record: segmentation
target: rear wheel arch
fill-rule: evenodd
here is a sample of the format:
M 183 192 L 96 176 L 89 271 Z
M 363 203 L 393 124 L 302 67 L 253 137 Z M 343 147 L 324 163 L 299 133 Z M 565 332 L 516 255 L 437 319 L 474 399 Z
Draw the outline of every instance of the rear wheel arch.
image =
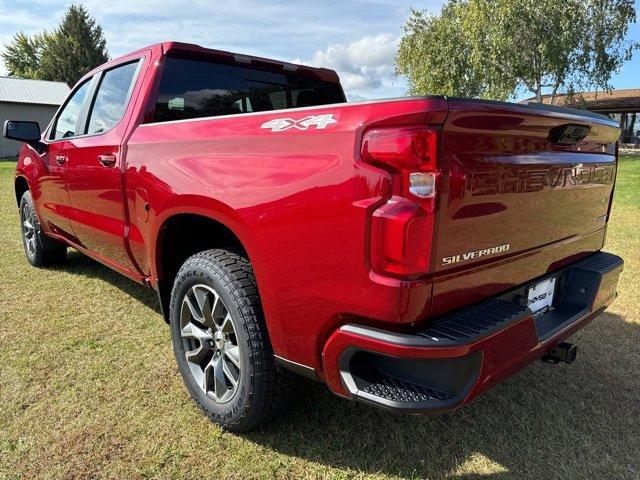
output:
M 190 257 L 196 253 L 214 248 L 225 249 L 240 254 L 251 261 L 247 248 L 236 232 L 225 223 L 206 215 L 198 213 L 176 213 L 163 220 L 157 231 L 154 248 L 153 265 L 158 281 L 158 291 L 165 320 L 168 321 L 170 295 L 173 282 L 182 264 Z

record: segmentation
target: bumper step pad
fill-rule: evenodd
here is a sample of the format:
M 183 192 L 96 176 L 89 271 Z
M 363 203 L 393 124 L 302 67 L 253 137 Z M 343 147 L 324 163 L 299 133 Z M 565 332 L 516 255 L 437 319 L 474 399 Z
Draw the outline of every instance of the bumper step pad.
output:
M 528 315 L 529 310 L 521 305 L 500 299 L 496 299 L 487 303 L 480 307 L 447 318 L 417 333 L 421 337 L 435 340 L 442 344 L 450 342 L 463 343 L 469 342 L 479 337 L 484 336 L 510 323 Z
M 587 259 L 583 262 L 577 265 L 580 268 L 595 271 L 602 274 L 605 274 L 622 267 L 624 263 L 621 257 L 607 252 L 600 252 L 600 253 Z
M 434 401 L 443 401 L 453 396 L 453 395 L 435 390 L 428 387 L 418 385 L 402 380 L 382 374 L 380 378 L 373 383 L 365 386 L 362 391 L 379 398 L 402 403 Z

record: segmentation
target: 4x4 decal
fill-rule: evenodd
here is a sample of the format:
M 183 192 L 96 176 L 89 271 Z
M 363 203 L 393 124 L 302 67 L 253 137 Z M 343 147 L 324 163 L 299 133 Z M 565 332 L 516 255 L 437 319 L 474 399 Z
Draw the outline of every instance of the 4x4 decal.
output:
M 300 130 L 306 130 L 311 127 L 314 127 L 318 129 L 323 129 L 332 124 L 337 123 L 337 121 L 332 114 L 325 114 L 321 115 L 309 116 L 300 119 L 284 118 L 274 119 L 262 124 L 260 128 L 270 129 L 273 132 L 279 132 L 288 130 L 294 128 Z

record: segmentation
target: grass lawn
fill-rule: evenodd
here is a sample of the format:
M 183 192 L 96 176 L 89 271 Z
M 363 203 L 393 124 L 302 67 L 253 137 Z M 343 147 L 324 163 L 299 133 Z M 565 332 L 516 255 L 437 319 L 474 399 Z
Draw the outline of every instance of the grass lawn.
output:
M 572 338 L 579 346 L 578 361 L 570 366 L 531 366 L 458 412 L 434 417 L 396 416 L 334 397 L 321 385 L 312 385 L 290 415 L 260 431 L 241 436 L 224 432 L 204 418 L 187 396 L 173 358 L 169 330 L 159 315 L 153 293 L 79 254 L 71 254 L 66 266 L 47 271 L 30 267 L 23 256 L 12 178 L 15 163 L 0 162 L 0 446 L 0 479 L 8 478 L 300 478 L 483 478 L 640 478 L 640 192 L 640 157 L 624 157 L 619 169 L 615 203 L 606 248 L 626 258 L 619 297 L 610 310 Z

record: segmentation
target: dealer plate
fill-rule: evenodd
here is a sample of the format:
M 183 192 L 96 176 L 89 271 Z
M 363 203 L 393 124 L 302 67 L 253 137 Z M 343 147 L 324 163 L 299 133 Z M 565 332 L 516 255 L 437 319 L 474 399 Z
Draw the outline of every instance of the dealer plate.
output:
M 543 314 L 551 308 L 555 289 L 556 278 L 554 277 L 542 281 L 529 288 L 527 296 L 527 305 L 532 311 L 535 317 Z

